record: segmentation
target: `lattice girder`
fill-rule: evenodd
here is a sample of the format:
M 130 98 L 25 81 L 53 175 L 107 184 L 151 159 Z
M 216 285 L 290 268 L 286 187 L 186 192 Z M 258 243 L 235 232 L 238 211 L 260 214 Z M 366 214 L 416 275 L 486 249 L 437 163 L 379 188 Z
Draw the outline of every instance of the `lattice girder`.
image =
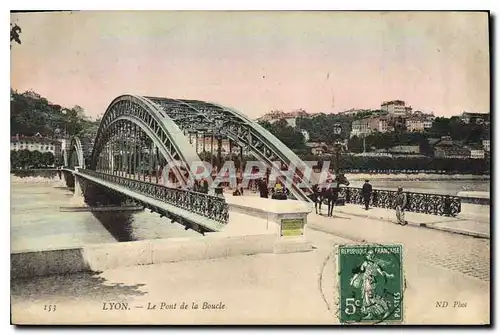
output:
M 260 160 L 264 161 L 268 167 L 281 168 L 273 163 L 277 161 L 287 166 L 302 167 L 306 166 L 294 153 L 273 135 L 265 129 L 244 115 L 237 111 L 212 103 L 194 100 L 179 100 L 164 98 L 146 97 L 161 108 L 179 127 L 179 128 L 188 132 L 210 132 L 218 129 L 223 131 L 225 136 L 240 146 L 244 147 Z M 292 192 L 297 199 L 308 201 L 310 200 L 306 193 L 294 183 L 292 183 Z M 306 186 L 306 191 L 312 193 L 310 188 Z
M 178 126 L 174 123 L 172 119 L 167 115 L 152 102 L 142 97 L 128 95 L 124 95 L 113 100 L 105 112 L 98 130 L 92 154 L 90 169 L 95 170 L 100 153 L 109 141 L 114 131 L 116 132 L 117 127 L 128 127 L 124 124 L 135 124 L 151 139 L 166 161 L 170 163 L 176 161 L 185 162 L 189 167 L 194 162 L 200 160 L 195 150 L 191 145 Z M 185 176 L 181 176 L 177 175 L 177 177 L 185 180 Z

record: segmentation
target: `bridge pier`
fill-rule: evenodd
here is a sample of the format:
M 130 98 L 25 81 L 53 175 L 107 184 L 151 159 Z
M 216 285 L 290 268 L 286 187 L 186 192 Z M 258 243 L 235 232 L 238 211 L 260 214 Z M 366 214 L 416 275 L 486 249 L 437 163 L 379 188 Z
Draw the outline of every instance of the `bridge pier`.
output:
M 59 178 L 56 186 L 55 187 L 63 188 L 67 187 L 66 176 L 65 171 L 64 171 L 60 169 L 57 172 L 57 174 Z
M 61 175 L 62 177 L 62 182 L 63 182 L 65 187 L 71 188 L 74 187 L 74 175 L 70 172 L 66 170 L 63 170 Z
M 74 183 L 74 194 L 71 200 L 71 204 L 74 206 L 79 207 L 86 207 L 85 199 L 84 199 L 82 187 L 81 183 L 83 182 L 81 178 L 77 175 L 74 175 L 75 182 Z

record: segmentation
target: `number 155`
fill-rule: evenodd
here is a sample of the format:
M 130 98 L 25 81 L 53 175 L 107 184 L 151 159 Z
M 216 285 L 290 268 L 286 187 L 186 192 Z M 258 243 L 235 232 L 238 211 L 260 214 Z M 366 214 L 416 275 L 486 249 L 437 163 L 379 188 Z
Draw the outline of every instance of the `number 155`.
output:
M 56 310 L 56 305 L 45 305 L 44 308 L 45 311 L 50 312 L 55 312 Z

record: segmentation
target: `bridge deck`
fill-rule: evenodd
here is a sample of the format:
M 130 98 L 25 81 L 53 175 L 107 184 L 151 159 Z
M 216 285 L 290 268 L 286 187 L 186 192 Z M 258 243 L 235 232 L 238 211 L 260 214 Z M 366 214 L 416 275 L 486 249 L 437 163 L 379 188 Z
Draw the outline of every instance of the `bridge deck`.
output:
M 223 228 L 223 224 L 203 216 L 178 207 L 169 204 L 126 188 L 120 185 L 99 179 L 84 173 L 78 172 L 73 172 L 77 175 L 83 178 L 91 181 L 108 188 L 112 189 L 129 197 L 156 207 L 183 218 L 191 222 L 193 222 L 205 227 L 212 231 L 219 231 Z

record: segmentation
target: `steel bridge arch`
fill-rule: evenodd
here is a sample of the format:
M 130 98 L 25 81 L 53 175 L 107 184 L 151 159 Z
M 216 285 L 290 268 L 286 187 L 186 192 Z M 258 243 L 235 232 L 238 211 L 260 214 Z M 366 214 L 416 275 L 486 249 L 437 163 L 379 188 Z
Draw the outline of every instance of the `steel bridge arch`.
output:
M 69 165 L 68 154 L 68 153 L 65 147 L 64 146 L 61 150 L 61 154 L 63 159 L 63 166 L 66 167 Z
M 83 148 L 81 141 L 77 136 L 73 136 L 70 141 L 70 145 L 68 153 L 66 154 L 66 150 L 65 149 L 64 155 L 66 155 L 64 158 L 65 162 L 65 166 L 70 166 L 68 167 L 75 168 L 75 164 L 76 162 L 78 167 L 85 168 L 85 161 L 84 157 Z
M 180 128 L 189 131 L 196 131 L 200 129 L 212 129 L 217 123 L 225 125 L 224 130 L 228 138 L 241 146 L 245 146 L 253 155 L 265 162 L 268 167 L 280 168 L 273 163 L 278 160 L 288 166 L 292 166 L 296 168 L 303 168 L 307 166 L 298 156 L 277 138 L 256 122 L 250 119 L 242 113 L 233 109 L 215 103 L 193 100 L 183 100 L 154 97 L 145 97 L 160 106 L 165 113 L 170 116 L 173 120 Z M 297 199 L 310 202 L 311 201 L 305 191 L 292 182 L 292 192 Z M 313 193 L 306 182 L 301 188 L 305 188 L 308 193 Z
M 199 161 L 198 155 L 180 129 L 167 114 L 153 102 L 143 97 L 134 95 L 123 95 L 116 98 L 111 102 L 103 116 L 99 127 L 97 133 L 90 160 L 90 170 L 96 170 L 99 155 L 109 139 L 112 129 L 121 121 L 128 121 L 139 126 L 144 133 L 151 139 L 162 155 L 169 163 L 181 161 L 190 167 L 193 162 Z M 174 169 L 174 173 L 182 180 L 186 181 L 186 176 L 180 174 L 178 170 Z M 190 168 L 186 171 L 191 174 Z

